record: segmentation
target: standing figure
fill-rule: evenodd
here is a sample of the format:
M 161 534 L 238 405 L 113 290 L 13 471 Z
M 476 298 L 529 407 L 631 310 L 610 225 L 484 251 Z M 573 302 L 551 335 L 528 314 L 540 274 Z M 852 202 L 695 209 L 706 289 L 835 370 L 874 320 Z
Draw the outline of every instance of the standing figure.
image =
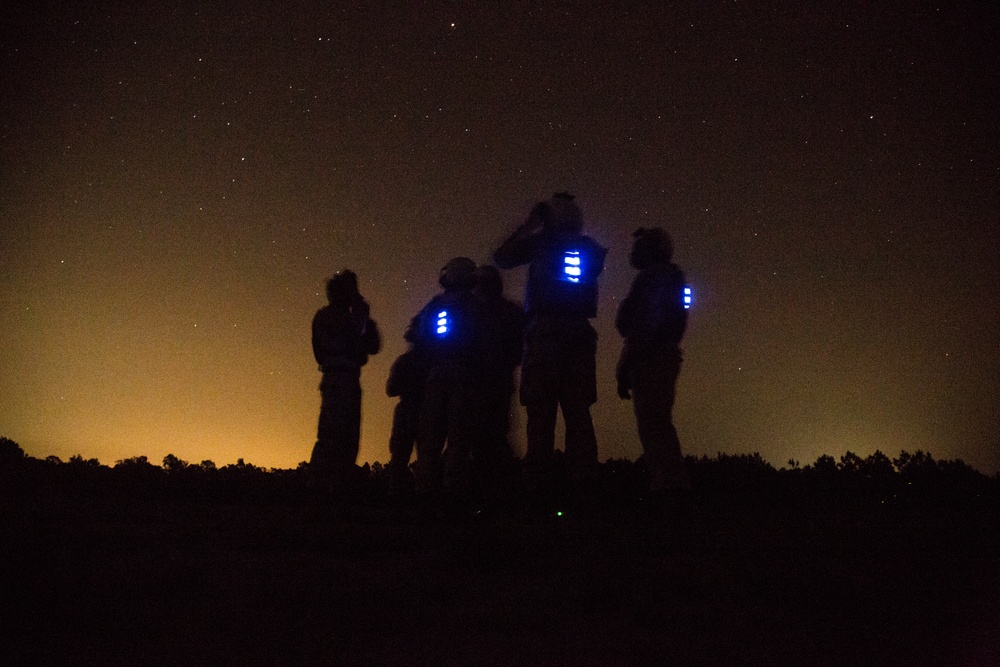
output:
M 359 380 L 361 367 L 366 364 L 369 356 L 380 351 L 381 341 L 377 325 L 369 316 L 369 306 L 358 290 L 357 277 L 351 270 L 343 270 L 327 281 L 326 290 L 328 305 L 318 310 L 312 321 L 312 345 L 315 358 L 323 374 L 320 385 L 321 401 L 317 438 L 310 460 L 313 487 L 320 491 L 342 496 L 349 494 L 357 473 L 356 461 L 359 449 L 362 393 Z
M 639 271 L 617 313 L 616 327 L 625 340 L 616 372 L 619 397 L 632 400 L 644 459 L 650 471 L 652 492 L 658 494 L 672 490 L 687 490 L 691 484 L 683 463 L 679 440 L 672 419 L 676 385 L 682 359 L 680 342 L 685 332 L 688 314 L 684 273 L 672 262 L 672 240 L 664 229 L 637 229 L 630 257 L 630 264 Z
M 411 344 L 411 347 L 395 360 L 390 370 L 386 385 L 386 392 L 389 397 L 398 397 L 399 401 L 394 410 L 389 444 L 390 460 L 388 465 L 389 479 L 389 493 L 394 499 L 412 492 L 412 478 L 409 471 L 409 464 L 419 433 L 424 390 L 429 368 L 429 361 L 427 351 Z M 410 325 L 405 335 L 406 340 L 412 342 L 414 326 Z
M 480 304 L 473 294 L 476 265 L 471 259 L 460 257 L 449 261 L 441 270 L 439 282 L 444 291 L 431 299 L 416 317 L 413 332 L 415 346 L 428 356 L 428 366 L 417 446 L 417 460 L 414 467 L 416 491 L 423 500 L 434 501 L 443 490 L 451 500 L 464 500 L 470 479 L 471 453 L 476 432 L 479 380 L 482 356 Z
M 527 413 L 527 450 L 524 462 L 525 481 L 529 490 L 539 496 L 551 491 L 556 414 L 561 407 L 565 425 L 565 457 L 571 480 L 592 479 L 597 473 L 597 444 L 589 406 L 596 402 L 596 332 L 588 320 L 596 316 L 598 289 L 597 279 L 603 268 L 607 250 L 582 233 L 582 214 L 570 194 L 557 193 L 550 199 L 535 206 L 526 220 L 496 251 L 493 258 L 498 267 L 507 269 L 529 264 L 525 302 L 526 322 L 525 347 L 521 373 L 520 399 Z
M 515 390 L 515 372 L 523 354 L 524 322 L 523 306 L 504 297 L 501 273 L 492 265 L 482 265 L 477 270 L 477 280 L 474 292 L 480 302 L 484 321 L 484 357 L 481 375 L 481 406 L 479 422 L 480 428 L 473 450 L 474 477 L 482 488 L 484 497 L 490 501 L 497 501 L 502 494 L 510 489 L 516 463 L 509 439 L 513 395 Z

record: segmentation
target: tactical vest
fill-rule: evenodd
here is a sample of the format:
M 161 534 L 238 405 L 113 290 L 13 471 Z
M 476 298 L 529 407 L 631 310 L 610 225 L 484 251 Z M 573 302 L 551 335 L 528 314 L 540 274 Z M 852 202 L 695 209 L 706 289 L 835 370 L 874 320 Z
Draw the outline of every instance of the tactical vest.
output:
M 423 330 L 421 338 L 429 349 L 434 362 L 453 361 L 475 358 L 478 348 L 476 314 L 467 299 L 444 299 L 438 298 L 428 305 L 421 324 Z
M 549 245 L 534 266 L 533 274 L 529 277 L 531 293 L 529 299 L 531 310 L 537 313 L 557 314 L 590 318 L 597 315 L 598 277 L 603 268 L 605 250 L 583 236 L 561 240 Z

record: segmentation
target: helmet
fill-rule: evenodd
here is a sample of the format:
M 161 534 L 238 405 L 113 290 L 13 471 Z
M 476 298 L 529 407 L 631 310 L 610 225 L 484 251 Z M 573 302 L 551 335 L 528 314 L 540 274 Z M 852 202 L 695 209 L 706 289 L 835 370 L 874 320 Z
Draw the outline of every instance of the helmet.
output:
M 471 259 L 464 257 L 457 257 L 448 261 L 441 270 L 439 276 L 439 284 L 447 291 L 472 289 L 476 282 L 476 264 Z
M 634 241 L 630 256 L 630 262 L 633 267 L 640 270 L 653 265 L 671 262 L 673 251 L 673 245 L 671 237 L 664 229 L 657 227 L 655 228 L 639 228 L 633 233 Z
M 571 232 L 577 233 L 581 231 L 583 226 L 582 213 L 580 209 L 574 202 L 574 196 L 564 191 L 553 195 L 548 201 L 548 216 L 546 221 L 548 226 L 556 231 Z
M 477 268 L 476 273 L 476 277 L 477 281 L 476 288 L 477 293 L 487 298 L 496 298 L 503 294 L 503 287 L 502 278 L 498 269 L 491 265 L 482 265 Z

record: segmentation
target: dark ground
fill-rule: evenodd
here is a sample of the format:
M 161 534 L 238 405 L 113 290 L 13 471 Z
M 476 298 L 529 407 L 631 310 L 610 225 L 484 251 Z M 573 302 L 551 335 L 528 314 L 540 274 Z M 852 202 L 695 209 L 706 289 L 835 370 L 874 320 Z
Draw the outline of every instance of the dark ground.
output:
M 409 504 L 393 509 L 386 500 L 383 470 L 366 471 L 363 500 L 349 505 L 313 500 L 306 493 L 307 469 L 267 471 L 240 463 L 218 469 L 166 457 L 163 469 L 139 457 L 108 467 L 76 457 L 68 463 L 26 458 L 14 442 L 6 441 L 0 467 L 0 663 L 14 665 L 390 664 L 397 665 L 1000 665 L 1000 477 L 987 478 L 958 462 L 936 462 L 927 455 L 822 458 L 812 466 L 776 471 L 755 455 L 688 460 L 696 484 L 694 497 L 664 505 L 645 499 L 642 465 L 609 461 L 583 501 L 563 498 L 563 516 L 521 507 L 516 493 L 495 512 L 426 519 Z
M 7 498 L 2 507 L 3 661 L 8 664 L 311 664 L 625 665 L 629 664 L 1000 665 L 1000 546 L 994 509 L 984 505 L 951 512 L 947 507 L 840 509 L 694 501 L 688 506 L 654 512 L 640 504 L 550 516 L 506 515 L 424 523 L 413 514 L 375 506 L 344 508 L 306 503 L 192 501 L 175 498 Z

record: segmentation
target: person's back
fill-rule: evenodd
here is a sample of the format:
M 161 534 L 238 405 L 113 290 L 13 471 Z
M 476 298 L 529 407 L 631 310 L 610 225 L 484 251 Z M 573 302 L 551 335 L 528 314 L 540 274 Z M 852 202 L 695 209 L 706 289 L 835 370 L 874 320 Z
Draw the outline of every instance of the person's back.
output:
M 559 193 L 535 206 L 524 223 L 494 252 L 494 262 L 503 269 L 529 264 L 525 303 L 527 321 L 521 377 L 520 399 L 527 411 L 527 451 L 524 464 L 526 484 L 539 496 L 547 495 L 552 486 L 554 439 L 557 412 L 561 408 L 566 426 L 565 453 L 571 477 L 581 480 L 595 476 L 597 468 L 597 444 L 589 408 L 596 400 L 596 332 L 588 320 L 597 314 L 598 278 L 603 269 L 607 250 L 582 233 L 582 214 L 570 195 Z
M 495 503 L 511 493 L 515 485 L 516 464 L 509 437 L 513 394 L 515 390 L 515 370 L 522 360 L 525 316 L 521 305 L 506 298 L 503 293 L 503 283 L 499 272 L 494 266 L 484 265 L 477 270 L 477 284 L 474 291 L 481 304 L 484 338 L 484 356 L 481 374 L 479 426 L 473 450 L 473 474 L 484 502 Z
M 392 364 L 386 384 L 386 396 L 391 397 L 397 397 L 403 401 L 419 403 L 422 399 L 429 365 L 429 361 L 427 353 L 414 346 L 398 356 Z
M 420 424 L 415 471 L 417 492 L 424 498 L 433 498 L 442 488 L 457 497 L 463 496 L 468 488 L 478 395 L 478 375 L 482 361 L 482 321 L 478 302 L 471 291 L 475 283 L 475 263 L 466 258 L 456 258 L 449 261 L 442 270 L 439 281 L 444 291 L 432 298 L 415 319 L 413 337 L 415 346 L 428 355 L 428 368 Z
M 488 378 L 494 379 L 512 376 L 514 369 L 520 364 L 523 351 L 523 341 L 525 318 L 523 306 L 505 297 L 503 293 L 503 285 L 499 272 L 495 267 L 487 265 L 477 268 L 477 282 L 474 292 L 479 301 L 484 333 L 484 375 Z
M 595 241 L 582 233 L 582 220 L 578 209 L 569 195 L 557 194 L 549 201 L 540 203 L 533 208 L 526 222 L 495 251 L 493 258 L 499 268 L 510 269 L 527 264 L 528 272 L 524 308 L 529 319 L 542 315 L 556 315 L 589 319 L 597 315 L 598 277 L 603 271 L 607 250 Z
M 684 336 L 687 320 L 687 312 L 683 304 L 683 291 L 685 287 L 685 278 L 683 272 L 671 262 L 659 262 L 645 267 L 637 274 L 628 295 L 621 303 L 616 319 L 616 328 L 635 352 L 641 353 L 644 348 L 664 346 L 676 347 Z
M 389 443 L 390 459 L 388 466 L 390 496 L 396 498 L 412 491 L 412 480 L 409 474 L 408 466 L 419 434 L 420 418 L 426 381 L 429 370 L 429 361 L 427 353 L 416 346 L 413 346 L 395 360 L 390 370 L 386 385 L 386 394 L 390 397 L 398 397 L 399 401 L 394 409 Z
M 625 340 L 616 372 L 619 397 L 633 402 L 639 438 L 651 477 L 651 490 L 656 493 L 690 488 L 690 480 L 684 468 L 679 441 L 672 419 L 677 380 L 682 360 L 679 344 L 685 333 L 687 322 L 684 273 L 672 262 L 672 241 L 663 229 L 638 229 L 630 258 L 631 265 L 639 271 L 616 316 L 616 327 Z
M 460 290 L 447 290 L 433 297 L 416 318 L 415 344 L 426 353 L 431 368 L 449 365 L 477 365 L 482 359 L 482 322 L 479 304 L 469 288 Z

